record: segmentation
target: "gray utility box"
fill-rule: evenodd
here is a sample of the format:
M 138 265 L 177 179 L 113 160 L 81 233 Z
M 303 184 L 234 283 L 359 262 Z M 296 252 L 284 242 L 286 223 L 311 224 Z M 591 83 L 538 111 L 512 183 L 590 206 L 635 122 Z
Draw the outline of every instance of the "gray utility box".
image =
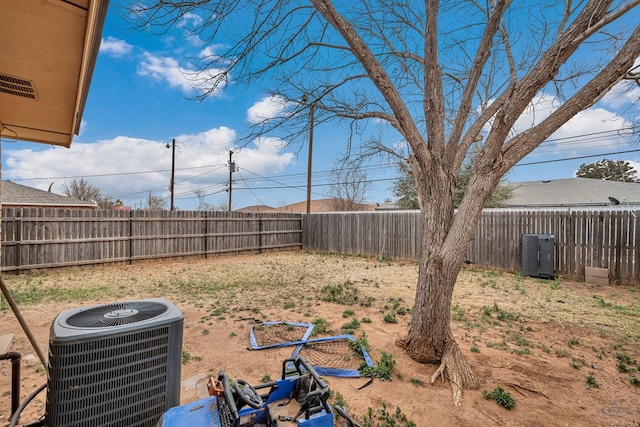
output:
M 553 235 L 543 234 L 523 234 L 522 239 L 522 258 L 521 260 L 522 274 L 527 276 L 551 279 L 555 278 L 554 261 L 554 251 L 555 239 Z

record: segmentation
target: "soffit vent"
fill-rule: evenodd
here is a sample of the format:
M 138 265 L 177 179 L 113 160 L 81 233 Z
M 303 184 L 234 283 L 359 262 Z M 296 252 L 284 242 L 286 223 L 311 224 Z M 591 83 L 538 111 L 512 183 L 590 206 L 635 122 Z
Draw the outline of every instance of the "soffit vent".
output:
M 31 99 L 37 99 L 36 91 L 35 90 L 32 81 L 9 75 L 0 73 L 0 93 L 4 93 Z

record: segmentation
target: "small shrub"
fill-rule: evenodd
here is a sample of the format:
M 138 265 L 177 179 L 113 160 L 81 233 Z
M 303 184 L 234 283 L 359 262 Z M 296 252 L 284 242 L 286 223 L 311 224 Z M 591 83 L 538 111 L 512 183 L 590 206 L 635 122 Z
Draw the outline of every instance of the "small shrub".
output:
M 360 322 L 355 318 L 350 322 L 345 324 L 340 328 L 343 330 L 348 333 L 353 333 L 356 329 L 360 328 Z
M 383 320 L 386 323 L 398 323 L 397 318 L 394 312 L 390 312 L 384 315 Z
M 263 376 L 260 380 L 261 383 L 267 383 L 272 381 L 272 379 L 271 377 L 268 373 L 264 375 Z
M 572 338 L 568 341 L 568 346 L 571 347 L 572 347 L 579 344 L 580 342 L 579 338 L 574 338 L 576 337 Z
M 375 367 L 370 367 L 364 361 L 359 368 L 361 375 L 366 376 L 374 376 L 381 379 L 385 381 L 392 381 L 392 373 L 396 363 L 394 359 L 393 354 L 381 351 L 381 359 L 377 362 Z
M 488 390 L 483 390 L 482 393 L 483 397 L 488 400 L 494 400 L 498 404 L 509 410 L 513 408 L 516 402 L 509 393 L 505 391 L 502 387 L 498 386 L 491 392 L 486 391 Z
M 354 314 L 354 310 L 350 309 L 348 309 L 343 311 L 342 316 L 343 318 L 347 318 L 347 317 L 355 315 Z
M 486 346 L 490 348 L 495 348 L 500 350 L 504 350 L 508 349 L 508 344 L 504 341 L 502 341 L 498 343 L 488 342 L 487 341 Z
M 406 416 L 399 407 L 397 407 L 395 413 L 387 410 L 386 405 L 382 402 L 381 407 L 374 415 L 373 409 L 370 406 L 367 410 L 367 414 L 362 417 L 362 427 L 416 427 L 416 424 Z
M 347 407 L 344 397 L 340 392 L 336 392 L 333 405 L 335 408 L 335 406 L 339 406 L 345 408 Z
M 601 385 L 600 384 L 593 375 L 593 372 L 586 377 L 586 383 L 585 385 L 587 389 L 593 388 L 597 388 Z
M 460 321 L 462 322 L 467 320 L 465 314 L 465 310 L 457 305 L 454 305 L 451 309 L 451 319 L 455 321 Z
M 370 346 L 365 332 L 363 331 L 361 335 L 354 341 L 349 341 L 349 345 L 356 355 L 363 358 L 363 349 L 368 352 L 370 351 Z
M 344 284 L 334 285 L 327 285 L 322 288 L 320 299 L 326 302 L 331 302 L 344 305 L 354 305 L 359 303 L 359 294 L 358 289 L 353 282 L 347 280 Z
M 424 382 L 421 379 L 412 377 L 409 380 L 410 383 L 417 387 L 422 386 Z
M 326 333 L 328 329 L 328 324 L 325 318 L 316 318 L 312 323 L 314 324 L 313 335 L 322 334 L 322 333 Z

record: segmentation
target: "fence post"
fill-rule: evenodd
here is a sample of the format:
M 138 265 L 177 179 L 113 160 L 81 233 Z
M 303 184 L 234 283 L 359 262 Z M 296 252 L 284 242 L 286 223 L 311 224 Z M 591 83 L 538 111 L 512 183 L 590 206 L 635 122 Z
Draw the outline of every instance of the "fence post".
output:
M 129 251 L 129 264 L 131 265 L 133 261 L 133 225 L 132 227 L 133 219 L 133 211 L 129 209 L 129 231 L 128 235 Z
M 21 260 L 21 251 L 22 227 L 23 225 L 22 220 L 22 216 L 21 211 L 16 211 L 16 221 L 17 225 L 16 230 L 16 242 L 15 246 L 16 250 L 16 270 L 17 274 L 20 274 Z
M 263 235 L 263 222 L 262 218 L 263 218 L 261 214 L 257 214 L 259 215 L 258 220 L 258 253 L 262 253 L 262 249 L 263 243 L 262 239 Z
M 203 244 L 204 258 L 208 258 L 208 211 L 206 210 L 202 213 L 204 214 L 203 237 Z

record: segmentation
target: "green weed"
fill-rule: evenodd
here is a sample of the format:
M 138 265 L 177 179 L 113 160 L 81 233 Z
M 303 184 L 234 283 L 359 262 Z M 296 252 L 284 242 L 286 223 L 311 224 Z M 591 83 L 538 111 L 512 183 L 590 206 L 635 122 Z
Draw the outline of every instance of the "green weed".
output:
M 362 376 L 374 376 L 385 381 L 391 381 L 392 377 L 392 373 L 395 366 L 396 362 L 392 353 L 381 351 L 381 359 L 377 362 L 375 367 L 370 367 L 363 361 L 359 370 Z
M 598 388 L 600 385 L 600 383 L 598 382 L 592 372 L 586 378 L 585 386 L 587 389 L 594 388 Z
M 381 403 L 381 408 L 374 414 L 373 409 L 369 407 L 366 415 L 362 416 L 362 427 L 416 427 L 416 425 L 413 421 L 409 420 L 399 407 L 397 407 L 395 412 L 393 413 L 387 410 L 385 403 Z
M 451 319 L 455 321 L 459 321 L 463 322 L 468 320 L 467 319 L 465 315 L 465 310 L 456 304 L 451 309 Z
M 486 391 L 488 390 L 483 390 L 482 393 L 483 397 L 488 400 L 494 400 L 498 404 L 503 407 L 509 410 L 513 408 L 516 402 L 509 393 L 505 391 L 502 387 L 498 386 L 491 392 Z
M 261 383 L 268 383 L 272 381 L 270 374 L 266 373 L 268 374 L 263 375 L 263 376 L 260 380 Z
M 398 321 L 395 313 L 393 312 L 388 312 L 390 313 L 385 314 L 383 318 L 383 321 L 386 323 L 397 323 Z
M 349 334 L 353 334 L 355 330 L 360 328 L 360 322 L 355 317 L 352 321 L 345 324 L 341 327 L 342 330 Z
M 356 355 L 363 358 L 363 349 L 368 352 L 370 351 L 370 346 L 365 332 L 363 331 L 361 335 L 354 341 L 349 341 L 349 345 Z
M 316 335 L 325 333 L 328 331 L 328 327 L 327 320 L 323 318 L 316 318 L 312 323 L 314 324 L 314 328 L 312 334 L 312 335 Z
M 421 379 L 413 377 L 409 379 L 409 381 L 410 383 L 417 387 L 422 386 L 424 382 Z

